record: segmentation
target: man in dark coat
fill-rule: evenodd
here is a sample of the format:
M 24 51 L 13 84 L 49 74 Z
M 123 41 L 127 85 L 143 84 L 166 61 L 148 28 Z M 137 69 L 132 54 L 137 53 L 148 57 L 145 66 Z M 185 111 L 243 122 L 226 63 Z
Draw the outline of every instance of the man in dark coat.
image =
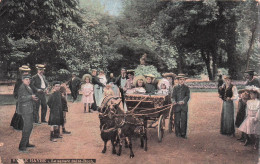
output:
M 126 77 L 126 70 L 127 69 L 123 68 L 121 70 L 121 75 L 119 75 L 116 79 L 115 83 L 119 88 L 119 90 L 121 94 L 123 105 L 124 103 L 124 89 L 123 89 L 125 86 L 127 80 Z
M 68 83 L 71 93 L 72 99 L 73 97 L 73 102 L 77 100 L 77 95 L 78 97 L 80 86 L 81 86 L 81 82 L 80 77 L 79 79 L 76 75 L 76 73 L 72 73 L 72 77 Z
M 26 75 L 22 77 L 23 84 L 19 87 L 18 94 L 18 114 L 22 115 L 23 121 L 24 123 L 22 133 L 22 137 L 19 146 L 19 150 L 22 151 L 26 151 L 26 148 L 29 147 L 35 147 L 35 146 L 29 143 L 29 140 L 30 136 L 33 126 L 33 101 L 37 101 L 38 99 L 34 94 L 33 96 L 33 92 L 29 85 L 30 85 L 30 76 Z
M 245 78 L 247 79 L 246 86 L 254 86 L 260 88 L 260 84 L 258 79 L 254 77 L 254 75 L 255 71 L 252 69 L 248 69 L 250 70 L 245 71 Z
M 38 71 L 38 73 L 32 77 L 31 86 L 35 95 L 39 98 L 39 101 L 37 101 L 36 106 L 34 109 L 34 121 L 35 123 L 39 123 L 39 108 L 41 104 L 41 122 L 43 123 L 47 123 L 46 120 L 47 107 L 45 93 L 46 95 L 48 85 L 47 81 L 44 75 L 45 66 L 41 64 L 37 64 L 36 67 Z
M 190 90 L 188 86 L 184 84 L 186 78 L 184 74 L 179 74 L 177 77 L 178 81 L 178 85 L 176 85 L 173 89 L 172 97 L 172 101 L 174 105 L 174 113 L 175 121 L 174 119 L 175 125 L 175 132 L 177 137 L 181 137 L 186 138 L 187 136 L 187 125 L 188 107 L 188 102 L 190 98 Z
M 63 112 L 62 105 L 62 96 L 60 92 L 60 82 L 57 81 L 53 83 L 54 91 L 50 96 L 47 103 L 50 109 L 50 112 L 48 124 L 51 125 L 50 140 L 54 142 L 56 142 L 57 141 L 53 138 L 61 138 L 60 133 L 60 127 L 64 122 Z
M 23 66 L 19 67 L 20 76 L 18 77 L 16 82 L 14 88 L 13 94 L 15 99 L 18 99 L 18 92 L 19 88 L 23 82 L 22 80 L 22 76 L 27 75 L 29 75 L 29 72 L 32 70 L 26 65 L 21 65 Z M 23 128 L 23 120 L 21 115 L 17 113 L 18 107 L 18 102 L 17 100 L 16 106 L 16 110 L 11 121 L 11 122 L 10 126 L 14 126 L 12 127 L 17 130 L 22 130 Z

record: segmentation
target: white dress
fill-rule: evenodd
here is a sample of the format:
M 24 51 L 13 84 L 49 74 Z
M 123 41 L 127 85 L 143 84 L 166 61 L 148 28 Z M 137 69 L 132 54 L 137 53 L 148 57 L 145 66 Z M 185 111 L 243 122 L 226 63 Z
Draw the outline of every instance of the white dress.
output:
M 256 99 L 252 100 L 248 100 L 247 102 L 246 113 L 247 111 L 246 118 L 243 122 L 239 128 L 239 130 L 247 134 L 255 134 L 260 135 L 260 100 Z

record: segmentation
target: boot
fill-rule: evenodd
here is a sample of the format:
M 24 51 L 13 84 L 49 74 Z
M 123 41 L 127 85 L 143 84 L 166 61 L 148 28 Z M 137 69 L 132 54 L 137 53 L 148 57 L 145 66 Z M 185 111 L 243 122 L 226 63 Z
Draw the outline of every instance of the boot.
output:
M 71 132 L 65 130 L 65 128 L 62 128 L 62 133 L 65 134 L 71 134 Z
M 84 105 L 84 113 L 86 113 L 86 105 Z
M 256 138 L 255 141 L 254 148 L 256 151 L 259 147 L 259 138 Z
M 250 143 L 249 137 L 246 133 L 245 136 L 245 142 L 244 146 L 248 146 Z
M 54 130 L 55 137 L 58 138 L 63 138 L 60 134 L 60 127 L 58 127 L 58 128 Z
M 55 142 L 57 142 L 56 138 L 55 140 L 54 137 L 54 131 L 51 131 L 50 134 L 50 141 Z

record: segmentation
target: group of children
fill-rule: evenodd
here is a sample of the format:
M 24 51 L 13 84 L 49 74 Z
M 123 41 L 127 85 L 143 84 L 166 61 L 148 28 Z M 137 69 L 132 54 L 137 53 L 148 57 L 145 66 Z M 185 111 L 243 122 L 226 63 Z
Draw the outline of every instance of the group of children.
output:
M 238 111 L 236 123 L 235 123 L 238 128 L 238 130 L 242 132 L 241 138 L 237 139 L 245 143 L 244 145 L 246 146 L 252 143 L 254 144 L 254 148 L 257 149 L 259 143 L 260 129 L 260 99 L 259 101 L 260 95 L 260 89 L 256 87 L 252 86 L 247 86 L 246 89 L 239 91 L 240 96 L 239 105 L 239 111 Z
M 155 80 L 155 76 L 151 74 L 149 74 L 142 76 L 138 76 L 134 77 L 134 71 L 132 70 L 128 70 L 127 73 L 127 77 L 128 77 L 124 87 L 123 86 L 124 93 L 129 94 L 133 93 L 142 94 L 158 94 L 167 95 L 170 93 L 169 91 L 173 84 L 170 84 L 170 82 L 166 77 L 160 80 L 156 86 Z M 92 83 L 92 76 L 89 74 L 85 74 L 82 79 L 84 83 L 81 88 L 82 94 L 82 98 L 81 100 L 84 105 L 84 113 L 88 112 L 91 113 L 91 107 L 94 102 L 95 102 L 94 97 L 94 86 Z M 103 98 L 109 96 L 117 96 L 112 88 L 113 85 L 116 85 L 112 82 L 106 83 L 108 81 L 104 79 L 106 78 L 100 78 L 99 76 L 100 82 L 104 83 L 103 96 Z M 171 80 L 174 79 L 174 75 L 171 74 Z M 118 93 L 120 93 L 119 90 Z

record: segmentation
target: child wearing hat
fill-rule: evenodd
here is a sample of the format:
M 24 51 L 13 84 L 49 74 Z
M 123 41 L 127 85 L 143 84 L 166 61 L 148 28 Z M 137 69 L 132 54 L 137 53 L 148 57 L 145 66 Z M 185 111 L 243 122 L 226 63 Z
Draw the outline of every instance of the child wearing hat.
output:
M 155 78 L 155 76 L 151 74 L 146 74 L 148 75 L 144 75 L 146 79 L 145 87 L 146 93 L 150 94 L 154 94 L 156 89 L 155 84 L 154 86 L 153 82 Z
M 104 94 L 103 92 L 104 96 L 105 97 L 110 96 L 114 96 L 114 91 L 112 90 L 112 86 L 109 84 L 108 83 L 104 89 Z
M 82 85 L 82 102 L 84 105 L 84 112 L 85 114 L 87 110 L 90 114 L 91 112 L 90 108 L 92 103 L 94 103 L 94 87 L 92 83 L 92 76 L 89 74 L 85 74 L 83 77 L 83 81 L 86 83 Z
M 240 131 L 245 133 L 246 134 L 246 138 L 245 145 L 246 147 L 250 142 L 250 137 L 252 140 L 255 139 L 254 147 L 256 150 L 259 142 L 260 128 L 260 102 L 259 98 L 260 94 L 260 89 L 256 87 L 247 87 L 247 88 L 249 91 L 250 97 L 251 99 L 247 101 L 246 112 L 246 117 L 245 119 L 239 128 Z
M 175 133 L 177 137 L 187 138 L 187 132 L 188 106 L 188 102 L 190 98 L 190 90 L 188 86 L 184 84 L 187 77 L 183 74 L 179 74 L 177 77 L 178 81 L 178 85 L 174 86 L 172 94 L 172 101 L 174 105 L 174 119 L 175 129 Z
M 62 96 L 60 90 L 60 86 L 61 88 L 60 82 L 56 81 L 53 84 L 53 92 L 50 96 L 48 100 L 47 105 L 49 106 L 50 110 L 49 120 L 48 123 L 51 127 L 50 136 L 50 141 L 56 142 L 55 138 L 62 138 L 60 135 L 60 127 L 63 123 L 64 120 L 63 119 L 62 100 Z

